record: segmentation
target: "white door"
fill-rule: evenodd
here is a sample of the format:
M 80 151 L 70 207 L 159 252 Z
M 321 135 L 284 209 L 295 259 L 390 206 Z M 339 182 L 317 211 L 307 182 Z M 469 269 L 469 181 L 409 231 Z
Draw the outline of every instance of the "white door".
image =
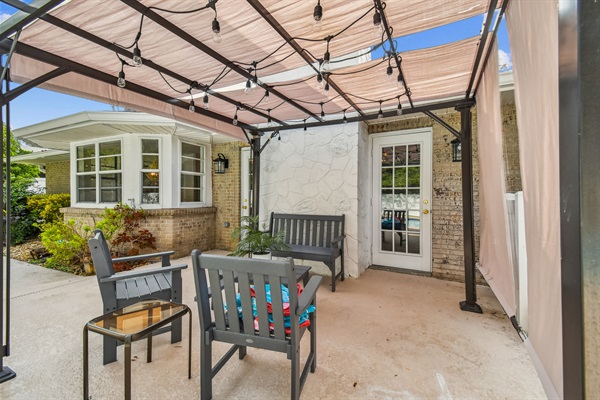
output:
M 432 130 L 428 128 L 382 134 L 372 136 L 373 202 L 373 232 L 372 265 L 383 266 L 427 272 L 431 272 L 431 209 Z
M 250 216 L 252 209 L 252 178 L 253 170 L 251 156 L 251 149 L 248 147 L 241 149 L 241 216 Z

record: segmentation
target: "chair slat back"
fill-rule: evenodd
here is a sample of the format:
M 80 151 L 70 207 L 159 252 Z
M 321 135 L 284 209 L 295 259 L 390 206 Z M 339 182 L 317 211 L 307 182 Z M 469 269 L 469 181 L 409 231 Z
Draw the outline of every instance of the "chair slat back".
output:
M 107 243 L 102 231 L 100 230 L 95 230 L 92 237 L 88 242 L 94 266 L 98 280 L 102 278 L 109 277 L 115 274 L 110 251 Z
M 291 320 L 297 320 L 295 313 L 298 299 L 295 279 L 293 259 L 275 261 L 200 254 L 202 253 L 195 249 L 192 256 L 197 295 L 199 317 L 202 331 L 208 330 L 214 322 L 214 329 L 239 333 L 284 339 L 285 335 L 281 281 L 285 279 L 293 284 L 289 288 Z M 258 330 L 255 329 L 253 302 L 257 314 Z M 267 283 L 270 287 L 270 308 L 267 301 Z M 269 322 L 269 309 L 271 309 L 273 322 Z M 238 293 L 241 317 L 238 313 Z M 212 315 L 209 300 L 212 296 Z M 234 279 L 234 273 L 237 278 L 237 286 Z M 251 294 L 251 289 L 254 293 L 254 300 Z

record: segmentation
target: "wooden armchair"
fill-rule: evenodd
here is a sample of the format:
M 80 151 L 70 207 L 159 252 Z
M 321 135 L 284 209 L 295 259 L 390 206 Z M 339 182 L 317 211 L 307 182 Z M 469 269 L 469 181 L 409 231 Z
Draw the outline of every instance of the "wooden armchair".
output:
M 170 256 L 174 253 L 173 251 L 118 258 L 112 259 L 108 246 L 102 231 L 95 230 L 93 236 L 89 241 L 89 245 L 103 302 L 103 315 L 146 299 L 153 298 L 180 303 L 182 298 L 182 287 L 181 270 L 187 268 L 187 265 L 170 266 Z M 162 267 L 148 270 L 115 273 L 112 262 L 122 262 L 156 258 L 162 258 Z M 104 343 L 103 364 L 114 362 L 117 358 L 116 349 L 118 344 L 116 340 L 104 336 Z M 181 342 L 181 318 L 169 326 L 158 330 L 155 334 L 171 331 L 171 343 Z
M 212 398 L 212 379 L 232 356 L 238 350 L 240 359 L 245 358 L 247 346 L 285 353 L 291 362 L 291 399 L 298 399 L 309 370 L 314 373 L 316 367 L 316 311 L 309 313 L 310 326 L 301 328 L 298 323 L 299 317 L 312 305 L 316 304 L 316 293 L 321 281 L 321 276 L 313 276 L 299 297 L 297 291 L 293 259 L 276 261 L 211 255 L 203 255 L 199 250 L 193 250 L 192 257 L 201 332 L 200 366 L 201 372 L 201 400 L 208 400 Z M 212 367 L 212 341 L 226 342 L 233 345 L 221 359 Z M 310 332 L 310 352 L 304 367 L 300 371 L 300 341 L 307 328 Z M 281 285 L 287 286 L 286 282 L 294 282 L 289 289 L 289 306 L 290 314 L 289 327 L 285 326 Z M 258 327 L 256 326 L 251 296 L 255 297 Z M 273 288 L 270 292 L 270 303 L 265 285 L 267 283 Z M 238 313 L 238 305 L 241 311 L 241 318 Z M 214 319 L 211 313 L 211 305 L 214 313 Z M 271 314 L 272 323 L 268 320 Z

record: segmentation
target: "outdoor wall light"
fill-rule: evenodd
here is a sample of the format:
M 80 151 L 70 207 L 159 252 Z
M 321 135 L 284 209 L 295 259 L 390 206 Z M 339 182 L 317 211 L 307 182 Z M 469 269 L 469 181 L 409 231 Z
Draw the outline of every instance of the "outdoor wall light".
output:
M 214 173 L 217 174 L 224 174 L 226 169 L 228 169 L 229 160 L 221 153 L 218 153 L 218 158 L 214 159 L 213 161 Z
M 455 162 L 459 162 L 462 160 L 461 151 L 461 142 L 458 138 L 451 141 L 452 147 L 452 161 Z

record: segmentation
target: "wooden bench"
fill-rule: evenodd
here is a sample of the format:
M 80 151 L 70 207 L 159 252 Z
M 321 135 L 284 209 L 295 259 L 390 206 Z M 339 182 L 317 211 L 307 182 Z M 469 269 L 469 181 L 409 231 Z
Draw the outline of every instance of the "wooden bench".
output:
M 284 251 L 271 251 L 272 255 L 278 257 L 289 257 L 300 259 L 324 262 L 329 268 L 332 274 L 331 289 L 335 293 L 335 284 L 338 277 L 344 280 L 344 240 L 345 236 L 344 229 L 344 215 L 338 216 L 316 215 L 284 214 L 272 212 L 268 232 L 272 235 L 280 231 L 285 231 L 285 242 L 291 249 Z M 341 270 L 336 276 L 335 269 L 335 260 L 341 256 Z

